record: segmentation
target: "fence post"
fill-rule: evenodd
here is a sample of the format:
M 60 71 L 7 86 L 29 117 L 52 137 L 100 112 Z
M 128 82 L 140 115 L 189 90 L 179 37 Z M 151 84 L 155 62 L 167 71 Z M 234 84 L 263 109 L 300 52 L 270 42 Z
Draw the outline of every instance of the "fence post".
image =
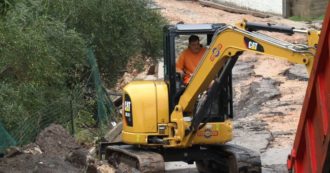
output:
M 71 135 L 74 135 L 75 134 L 74 127 L 74 109 L 73 100 L 73 96 L 71 95 L 70 103 L 71 111 Z

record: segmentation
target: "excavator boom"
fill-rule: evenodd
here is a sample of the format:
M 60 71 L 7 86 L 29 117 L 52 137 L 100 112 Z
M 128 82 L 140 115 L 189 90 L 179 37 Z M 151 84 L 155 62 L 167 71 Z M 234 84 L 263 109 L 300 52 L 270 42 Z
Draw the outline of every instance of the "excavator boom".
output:
M 244 51 L 249 51 L 278 57 L 286 59 L 291 62 L 297 64 L 305 64 L 310 73 L 313 62 L 313 52 L 311 47 L 304 45 L 298 45 L 279 40 L 257 32 L 250 32 L 227 25 L 215 35 L 209 50 L 204 56 L 196 70 L 186 90 L 181 97 L 179 103 L 183 110 L 184 111 L 191 111 L 195 102 L 197 96 L 201 91 L 205 90 L 216 75 L 225 64 L 228 59 L 235 56 L 236 53 Z

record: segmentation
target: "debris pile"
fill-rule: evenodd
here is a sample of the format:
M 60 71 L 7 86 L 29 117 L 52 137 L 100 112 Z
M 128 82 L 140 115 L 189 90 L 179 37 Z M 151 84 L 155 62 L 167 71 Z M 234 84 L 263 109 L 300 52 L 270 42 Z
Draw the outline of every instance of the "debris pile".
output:
M 21 148 L 15 147 L 8 149 L 5 157 L 0 159 L 0 173 L 15 172 L 39 172 L 46 173 L 50 172 L 54 173 L 73 172 L 82 172 L 86 169 L 87 163 L 87 150 L 78 144 L 70 134 L 60 125 L 53 124 L 43 130 L 37 137 L 35 143 L 31 143 Z

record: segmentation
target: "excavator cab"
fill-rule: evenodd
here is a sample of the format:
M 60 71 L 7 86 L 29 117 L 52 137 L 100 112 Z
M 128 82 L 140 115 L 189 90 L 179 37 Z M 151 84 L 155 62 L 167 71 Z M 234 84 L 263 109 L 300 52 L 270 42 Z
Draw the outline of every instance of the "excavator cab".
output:
M 171 25 L 165 26 L 163 31 L 164 39 L 164 79 L 168 85 L 169 109 L 171 113 L 177 104 L 182 94 L 185 90 L 187 86 L 183 84 L 182 79 L 178 73 L 176 73 L 176 61 L 184 46 L 182 40 L 187 42 L 189 35 L 198 35 L 201 40 L 202 46 L 208 48 L 211 43 L 215 33 L 227 24 L 222 24 L 183 24 Z M 224 121 L 225 117 L 233 118 L 232 88 L 232 80 L 231 69 L 227 76 L 227 79 L 222 86 L 218 93 L 218 97 L 214 101 L 212 104 L 212 109 L 209 110 L 209 114 L 220 115 L 226 115 L 219 117 L 213 116 L 213 121 Z M 180 39 L 182 41 L 177 41 Z

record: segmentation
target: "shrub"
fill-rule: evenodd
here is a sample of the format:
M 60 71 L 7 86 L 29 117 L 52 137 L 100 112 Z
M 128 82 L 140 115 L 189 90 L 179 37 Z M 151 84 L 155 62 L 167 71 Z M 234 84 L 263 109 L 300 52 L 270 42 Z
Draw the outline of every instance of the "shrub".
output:
M 147 1 L 139 0 L 25 0 L 9 0 L 0 3 L 0 81 L 0 120 L 8 130 L 16 135 L 20 135 L 21 141 L 27 141 L 27 137 L 20 133 L 26 129 L 33 129 L 29 133 L 33 134 L 44 125 L 54 122 L 66 124 L 74 106 L 77 130 L 89 127 L 94 123 L 91 118 L 96 112 L 95 92 L 91 91 L 90 78 L 90 68 L 87 63 L 86 53 L 88 48 L 93 48 L 101 71 L 108 83 L 112 85 L 125 66 L 129 58 L 138 54 L 142 54 L 155 57 L 160 54 L 162 38 L 162 27 L 166 22 L 157 12 L 146 8 Z M 29 119 L 32 124 L 25 124 Z
M 95 48 L 95 51 L 102 73 L 106 75 L 104 77 L 113 85 L 116 78 L 121 75 L 129 57 L 141 53 L 149 56 L 156 57 L 160 55 L 162 47 L 162 26 L 166 24 L 166 22 L 157 11 L 146 8 L 148 2 L 144 0 L 102 0 L 86 1 L 68 0 L 64 2 L 57 0 L 48 1 L 48 14 L 54 18 L 59 18 L 66 23 L 69 28 L 74 28 L 77 32 L 81 33 L 86 40 L 88 40 L 89 44 Z

